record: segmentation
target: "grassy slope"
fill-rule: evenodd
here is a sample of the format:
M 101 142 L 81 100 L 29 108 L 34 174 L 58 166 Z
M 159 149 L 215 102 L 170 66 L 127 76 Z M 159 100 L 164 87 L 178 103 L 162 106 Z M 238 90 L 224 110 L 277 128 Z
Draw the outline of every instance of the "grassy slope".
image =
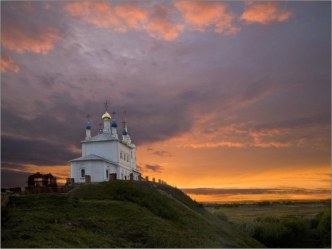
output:
M 2 247 L 258 247 L 263 245 L 258 242 L 236 231 L 227 223 L 217 218 L 202 208 L 179 190 L 165 185 L 156 185 L 149 183 L 142 183 L 118 181 L 116 182 L 85 185 L 81 185 L 68 194 L 56 195 L 36 195 L 13 197 L 8 208 L 2 210 Z

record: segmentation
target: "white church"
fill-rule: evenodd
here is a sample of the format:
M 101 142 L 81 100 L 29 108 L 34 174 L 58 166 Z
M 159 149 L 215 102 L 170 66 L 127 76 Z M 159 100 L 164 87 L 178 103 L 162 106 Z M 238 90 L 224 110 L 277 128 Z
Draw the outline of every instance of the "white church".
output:
M 86 126 L 86 135 L 85 140 L 81 141 L 82 147 L 82 157 L 77 158 L 70 161 L 71 167 L 71 178 L 73 178 L 76 183 L 82 183 L 86 182 L 86 176 L 89 176 L 91 182 L 98 182 L 109 181 L 111 176 L 115 179 L 124 180 L 140 180 L 140 174 L 137 170 L 136 165 L 136 146 L 132 143 L 128 132 L 126 119 L 123 122 L 122 138 L 119 138 L 117 129 L 118 127 L 116 120 L 111 118 L 113 117 L 107 111 L 102 115 L 103 123 L 103 129 L 100 130 L 98 135 L 91 137 L 91 126 L 89 121 Z

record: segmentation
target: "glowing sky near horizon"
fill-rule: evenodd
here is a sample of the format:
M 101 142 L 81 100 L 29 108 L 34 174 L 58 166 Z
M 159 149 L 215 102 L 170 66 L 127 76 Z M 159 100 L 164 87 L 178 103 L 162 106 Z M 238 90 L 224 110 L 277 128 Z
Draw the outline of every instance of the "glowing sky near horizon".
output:
M 110 102 L 110 111 L 117 111 L 116 119 L 120 122 L 123 117 L 123 110 L 127 111 L 128 128 L 133 142 L 137 144 L 137 162 L 143 174 L 160 179 L 180 188 L 248 189 L 267 188 L 319 189 L 323 192 L 301 192 L 300 199 L 307 193 L 312 199 L 331 196 L 327 191 L 331 186 L 330 151 L 331 135 L 331 2 L 327 2 L 200 1 L 43 1 L 1 1 L 1 38 L 2 186 L 24 186 L 27 175 L 38 171 L 46 173 L 51 172 L 63 180 L 70 175 L 68 161 L 80 155 L 80 141 L 84 138 L 86 115 L 90 113 L 93 135 L 98 131 L 105 100 Z M 199 200 L 219 200 L 217 194 L 200 194 L 192 193 Z M 285 198 L 296 198 L 292 193 L 282 193 Z M 262 198 L 280 198 L 267 193 Z M 248 199 L 238 194 L 234 199 Z

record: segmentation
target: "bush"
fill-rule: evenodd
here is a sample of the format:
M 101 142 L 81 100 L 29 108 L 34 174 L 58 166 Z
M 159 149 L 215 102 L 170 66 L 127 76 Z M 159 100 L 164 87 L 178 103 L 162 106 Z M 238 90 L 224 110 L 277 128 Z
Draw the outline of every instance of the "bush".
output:
M 331 209 L 330 208 L 322 212 L 312 219 L 304 218 L 279 218 L 273 217 L 259 218 L 249 221 L 238 223 L 235 225 L 242 231 L 256 239 L 268 247 L 331 247 Z

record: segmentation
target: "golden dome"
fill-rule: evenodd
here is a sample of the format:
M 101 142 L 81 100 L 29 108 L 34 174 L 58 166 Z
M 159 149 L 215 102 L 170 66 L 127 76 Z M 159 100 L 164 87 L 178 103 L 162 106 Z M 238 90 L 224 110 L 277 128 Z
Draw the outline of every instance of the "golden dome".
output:
M 105 120 L 110 120 L 111 119 L 111 115 L 106 111 L 102 116 L 102 119 Z

